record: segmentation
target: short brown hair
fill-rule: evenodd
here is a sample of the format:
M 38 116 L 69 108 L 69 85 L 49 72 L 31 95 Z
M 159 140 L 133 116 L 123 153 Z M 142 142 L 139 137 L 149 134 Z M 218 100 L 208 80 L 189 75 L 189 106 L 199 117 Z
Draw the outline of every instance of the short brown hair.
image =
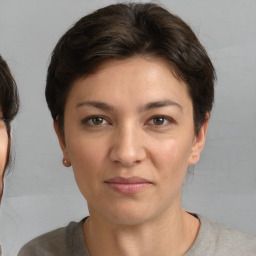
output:
M 51 61 L 48 70 L 46 89 L 46 99 L 52 116 L 54 120 L 58 120 L 60 129 L 63 129 L 64 113 L 65 105 L 68 94 L 73 82 L 80 77 L 91 74 L 103 60 L 114 58 L 119 59 L 123 59 L 138 55 L 143 56 L 148 56 L 159 57 L 167 60 L 176 76 L 186 83 L 193 104 L 195 133 L 197 133 L 204 122 L 207 114 L 211 111 L 214 98 L 214 87 L 215 73 L 214 68 L 205 50 L 189 26 L 179 18 L 158 5 L 150 3 L 129 3 L 125 4 L 115 4 L 100 9 L 82 18 L 63 35 L 57 44 L 52 54 Z
M 8 136 L 10 136 L 10 124 L 13 119 L 16 115 L 18 111 L 19 107 L 19 98 L 16 84 L 14 79 L 7 64 L 0 54 L 0 110 L 2 111 L 4 120 L 7 128 Z

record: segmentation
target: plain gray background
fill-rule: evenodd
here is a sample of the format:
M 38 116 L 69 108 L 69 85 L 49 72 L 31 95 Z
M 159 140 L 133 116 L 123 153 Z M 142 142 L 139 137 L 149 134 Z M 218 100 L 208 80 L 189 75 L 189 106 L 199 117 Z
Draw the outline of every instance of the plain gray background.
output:
M 16 79 L 20 93 L 22 107 L 19 115 L 13 124 L 14 145 L 16 158 L 10 174 L 6 176 L 4 196 L 1 207 L 0 224 L 0 233 L 3 249 L 6 256 L 13 256 L 24 243 L 37 235 L 66 224 L 71 220 L 79 220 L 88 214 L 85 201 L 79 192 L 74 181 L 72 169 L 62 167 L 62 157 L 52 125 L 52 121 L 44 99 L 45 78 L 51 52 L 61 35 L 78 19 L 96 9 L 117 1 L 53 0 L 0 0 L 0 52 L 7 61 Z M 256 64 L 256 1 L 252 0 L 241 1 L 237 0 L 161 0 L 163 5 L 189 23 L 207 50 L 216 68 L 218 79 L 216 86 L 216 99 L 209 128 L 208 139 L 199 164 L 194 167 L 194 175 L 190 175 L 184 185 L 183 206 L 187 210 L 200 213 L 213 220 L 241 230 L 256 237 L 256 99 L 256 78 L 255 74 Z

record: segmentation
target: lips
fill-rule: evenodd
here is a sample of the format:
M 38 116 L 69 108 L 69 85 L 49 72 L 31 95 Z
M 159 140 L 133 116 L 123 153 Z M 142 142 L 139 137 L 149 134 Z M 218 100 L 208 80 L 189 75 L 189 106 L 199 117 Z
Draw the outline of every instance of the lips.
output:
M 106 184 L 112 189 L 122 194 L 134 194 L 142 191 L 146 189 L 152 185 L 153 184 L 149 181 L 143 178 L 139 177 L 131 177 L 127 178 L 119 177 L 115 177 L 105 181 L 105 185 Z

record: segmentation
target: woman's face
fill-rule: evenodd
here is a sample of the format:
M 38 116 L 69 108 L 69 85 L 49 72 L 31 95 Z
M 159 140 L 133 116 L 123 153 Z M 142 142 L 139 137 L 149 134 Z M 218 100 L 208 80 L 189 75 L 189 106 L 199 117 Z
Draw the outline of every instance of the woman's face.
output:
M 180 209 L 181 188 L 188 166 L 197 163 L 204 144 L 208 119 L 196 136 L 194 131 L 192 102 L 188 94 L 186 86 L 183 82 L 176 79 L 167 63 L 163 59 L 135 57 L 126 60 L 109 60 L 102 64 L 96 73 L 80 79 L 74 82 L 66 103 L 64 118 L 64 138 L 60 135 L 56 122 L 55 127 L 63 152 L 64 158 L 72 163 L 76 181 L 81 192 L 87 200 L 89 209 L 91 215 L 103 217 L 107 220 L 121 224 L 138 224 L 158 217 L 168 212 Z
M 5 123 L 4 122 L 2 119 L 3 118 L 2 113 L 0 110 L 0 199 L 1 201 L 3 190 L 3 181 L 4 173 L 6 165 L 8 152 L 8 137 Z

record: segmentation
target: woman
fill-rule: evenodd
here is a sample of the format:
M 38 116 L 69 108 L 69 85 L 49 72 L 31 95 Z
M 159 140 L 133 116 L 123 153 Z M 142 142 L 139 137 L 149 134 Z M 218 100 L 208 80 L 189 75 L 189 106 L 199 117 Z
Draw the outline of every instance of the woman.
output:
M 214 97 L 214 86 L 215 74 L 213 66 L 206 52 L 188 25 L 184 23 L 181 19 L 155 4 L 134 4 L 130 3 L 108 6 L 82 18 L 64 34 L 54 49 L 48 71 L 46 90 L 46 99 L 54 121 L 54 126 L 63 154 L 63 164 L 67 167 L 72 166 L 78 187 L 87 201 L 90 215 L 79 223 L 71 222 L 68 226 L 53 231 L 33 240 L 22 248 L 19 255 L 162 255 L 254 255 L 256 251 L 256 240 L 241 233 L 210 222 L 199 215 L 186 212 L 181 207 L 181 189 L 188 167 L 198 162 L 206 138 L 207 128 Z
M 19 105 L 19 101 L 17 89 L 16 84 L 9 69 L 7 64 L 0 55 L 0 203 L 2 198 L 3 192 L 3 186 L 4 174 L 8 163 L 10 150 L 11 138 L 10 131 L 11 129 L 10 124 L 13 119 L 18 111 Z M 1 253 L 1 246 L 0 248 L 0 255 Z
M 19 107 L 19 102 L 18 93 L 15 81 L 13 78 L 8 66 L 4 60 L 0 55 L 0 179 L 0 202 L 2 197 L 3 191 L 3 179 L 7 164 L 8 164 L 10 145 L 10 133 L 11 129 L 10 124 L 13 119 L 16 115 L 18 111 Z

